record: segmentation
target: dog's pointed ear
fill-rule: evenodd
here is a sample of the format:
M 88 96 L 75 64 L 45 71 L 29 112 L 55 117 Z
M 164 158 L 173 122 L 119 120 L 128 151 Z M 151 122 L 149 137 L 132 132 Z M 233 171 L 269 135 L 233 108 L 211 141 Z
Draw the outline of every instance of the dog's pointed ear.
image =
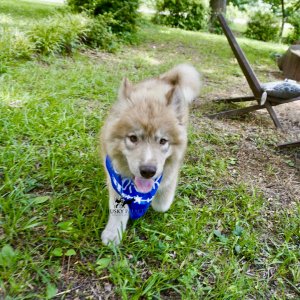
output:
M 179 79 L 180 81 L 179 74 L 175 74 L 171 73 L 172 74 L 166 73 L 168 74 L 164 74 L 159 78 L 162 80 L 166 82 L 171 85 L 175 86 L 179 84 Z
M 166 94 L 166 102 L 167 106 L 172 106 L 180 123 L 182 122 L 185 114 L 185 107 L 184 102 L 182 98 L 183 96 L 178 86 L 173 86 Z
M 175 86 L 173 87 L 167 92 L 165 97 L 166 97 L 167 106 L 168 105 L 170 105 L 172 101 L 175 91 L 176 87 L 175 89 Z
M 130 98 L 130 94 L 132 90 L 132 85 L 128 79 L 126 78 L 125 77 L 122 81 L 121 85 L 119 89 L 118 98 L 120 100 L 126 100 L 126 99 Z

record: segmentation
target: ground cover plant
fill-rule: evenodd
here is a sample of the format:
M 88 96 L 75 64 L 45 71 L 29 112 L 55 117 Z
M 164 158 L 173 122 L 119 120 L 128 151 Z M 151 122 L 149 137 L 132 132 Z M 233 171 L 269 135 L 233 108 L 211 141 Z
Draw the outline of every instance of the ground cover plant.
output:
M 28 58 L 10 58 L 0 77 L 0 299 L 96 299 L 100 297 L 112 299 L 298 299 L 300 286 L 299 245 L 300 183 L 292 153 L 278 153 L 274 146 L 280 141 L 294 138 L 293 133 L 299 131 L 299 119 L 289 119 L 291 115 L 282 113 L 281 118 L 289 132 L 284 134 L 275 130 L 267 114 L 255 113 L 240 119 L 211 121 L 203 116 L 210 112 L 225 108 L 212 103 L 212 99 L 247 93 L 248 89 L 224 36 L 186 31 L 145 24 L 139 31 L 140 45 L 125 46 L 114 54 L 92 50 L 76 51 L 71 55 L 40 55 Z M 104 117 L 116 95 L 119 84 L 124 75 L 134 81 L 159 74 L 180 62 L 191 62 L 204 74 L 204 86 L 202 96 L 192 109 L 188 151 L 181 174 L 176 200 L 169 213 L 160 214 L 150 210 L 144 218 L 131 223 L 119 248 L 102 246 L 100 236 L 108 214 L 106 201 L 107 195 L 104 173 L 98 158 L 98 133 Z M 255 42 L 247 39 L 238 39 L 261 81 L 272 81 L 280 78 L 273 58 L 274 51 L 283 52 L 286 48 L 277 44 Z M 30 23 L 32 19 L 45 18 L 53 11 L 53 6 L 21 1 L 22 10 L 13 13 L 4 9 L 9 3 L 4 1 L 0 3 L 3 20 L 10 20 L 10 27 L 24 26 L 23 19 Z

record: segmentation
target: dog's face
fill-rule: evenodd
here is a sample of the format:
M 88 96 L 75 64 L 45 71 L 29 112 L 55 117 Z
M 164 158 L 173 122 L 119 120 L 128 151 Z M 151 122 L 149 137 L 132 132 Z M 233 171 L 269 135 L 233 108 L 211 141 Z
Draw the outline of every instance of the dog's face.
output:
M 155 179 L 160 176 L 163 172 L 167 160 L 172 158 L 177 148 L 184 147 L 186 140 L 186 131 L 184 126 L 181 121 L 183 113 L 180 107 L 176 102 L 176 91 L 168 86 L 158 85 L 159 90 L 150 90 L 143 87 L 139 87 L 135 89 L 125 80 L 122 85 L 119 94 L 119 99 L 112 111 L 104 133 L 107 152 L 111 155 L 117 170 L 131 177 L 135 180 L 136 185 L 142 191 L 146 192 Z
M 135 128 L 131 128 L 123 139 L 122 153 L 126 158 L 130 172 L 136 177 L 151 178 L 159 177 L 163 172 L 163 168 L 167 159 L 172 155 L 172 151 L 174 147 L 173 140 L 168 131 L 158 128 L 149 134 L 149 131 L 140 124 L 136 124 Z

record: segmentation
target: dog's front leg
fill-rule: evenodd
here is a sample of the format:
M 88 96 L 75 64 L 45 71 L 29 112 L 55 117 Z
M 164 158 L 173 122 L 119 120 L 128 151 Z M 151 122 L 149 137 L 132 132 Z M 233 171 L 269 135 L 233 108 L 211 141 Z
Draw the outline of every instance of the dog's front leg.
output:
M 102 241 L 105 245 L 109 244 L 111 242 L 118 245 L 122 239 L 122 235 L 126 228 L 129 217 L 129 210 L 127 205 L 124 205 L 117 200 L 121 198 L 120 197 L 113 188 L 109 182 L 109 219 L 107 224 L 101 235 Z
M 154 210 L 160 212 L 166 212 L 170 207 L 174 199 L 176 187 L 177 185 L 177 178 L 176 174 L 173 178 L 169 179 L 165 182 L 162 182 L 162 183 L 156 195 L 151 204 Z

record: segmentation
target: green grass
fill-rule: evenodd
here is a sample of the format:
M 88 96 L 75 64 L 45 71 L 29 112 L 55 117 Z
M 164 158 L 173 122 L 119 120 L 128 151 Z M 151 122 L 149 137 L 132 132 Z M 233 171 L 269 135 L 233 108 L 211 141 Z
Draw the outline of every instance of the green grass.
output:
M 22 20 L 26 19 L 30 20 L 44 18 L 48 17 L 52 13 L 56 11 L 59 7 L 57 4 L 55 5 L 44 3 L 37 1 L 20 1 L 12 0 L 14 1 L 3 0 L 1 3 L 1 13 L 12 17 L 17 20 L 23 19 Z
M 249 135 L 257 148 L 271 152 L 280 137 L 272 128 L 262 117 L 249 117 L 241 121 L 208 121 L 201 114 L 218 107 L 209 104 L 200 111 L 192 111 L 188 152 L 183 167 L 175 201 L 169 212 L 162 214 L 149 210 L 145 217 L 129 224 L 120 248 L 102 246 L 100 236 L 107 219 L 107 192 L 104 175 L 97 153 L 99 129 L 108 110 L 116 95 L 119 83 L 124 75 L 134 81 L 159 74 L 177 63 L 189 61 L 204 73 L 203 98 L 247 91 L 244 78 L 235 61 L 224 37 L 147 25 L 139 33 L 140 44 L 133 47 L 125 47 L 114 55 L 93 51 L 77 52 L 72 56 L 43 56 L 22 60 L 15 59 L 7 63 L 5 71 L 0 78 L 0 299 L 46 299 L 57 295 L 56 299 L 74 299 L 78 296 L 91 297 L 111 295 L 124 299 L 298 299 L 300 286 L 299 253 L 299 199 L 291 199 L 293 204 L 270 203 L 261 190 L 249 182 L 236 180 L 232 169 L 237 168 L 239 145 L 244 139 L 245 132 L 243 128 L 233 131 L 221 130 L 227 124 L 242 124 L 260 129 Z M 262 80 L 269 79 L 276 66 L 270 55 L 275 51 L 283 52 L 283 46 L 242 39 L 238 40 Z M 3 1 L 0 5 L 2 14 L 11 14 L 11 20 L 17 24 L 25 17 L 28 21 L 51 14 L 54 6 L 18 1 Z M 280 172 L 269 167 L 268 173 Z

